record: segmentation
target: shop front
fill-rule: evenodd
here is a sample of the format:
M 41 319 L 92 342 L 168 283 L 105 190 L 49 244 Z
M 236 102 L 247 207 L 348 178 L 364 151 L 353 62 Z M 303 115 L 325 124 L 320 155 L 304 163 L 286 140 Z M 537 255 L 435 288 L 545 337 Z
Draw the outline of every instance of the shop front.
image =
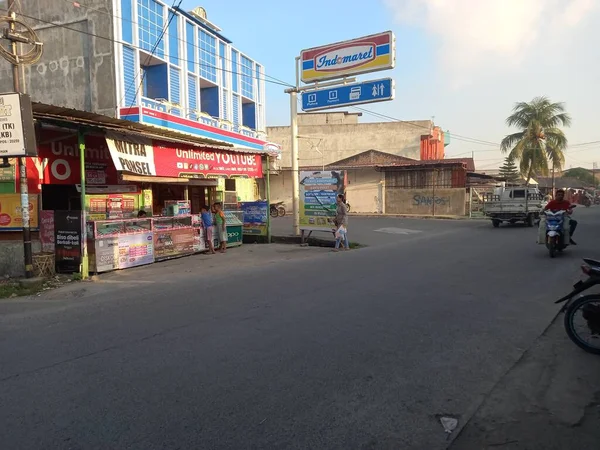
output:
M 260 153 L 242 152 L 216 146 L 198 146 L 111 131 L 85 134 L 82 144 L 73 133 L 53 129 L 43 131 L 38 147 L 38 158 L 29 158 L 27 167 L 29 191 L 34 197 L 39 196 L 41 207 L 40 237 L 44 236 L 55 252 L 57 271 L 77 272 L 86 243 L 90 272 L 101 272 L 132 267 L 206 251 L 207 247 L 205 239 L 206 234 L 200 216 L 201 209 L 223 200 L 224 194 L 219 188 L 235 177 L 242 179 L 262 178 L 262 158 Z M 225 210 L 228 233 L 228 246 L 242 245 L 243 212 L 234 210 Z M 82 196 L 81 164 L 84 151 L 85 195 Z M 71 222 L 74 217 L 86 225 L 76 230 Z

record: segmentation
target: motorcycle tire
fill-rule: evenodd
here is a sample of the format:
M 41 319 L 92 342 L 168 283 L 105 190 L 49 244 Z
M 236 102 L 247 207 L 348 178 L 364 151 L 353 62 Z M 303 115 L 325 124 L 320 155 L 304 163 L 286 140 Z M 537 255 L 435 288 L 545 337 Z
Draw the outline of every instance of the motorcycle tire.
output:
M 284 207 L 281 206 L 277 208 L 277 216 L 282 217 L 284 217 L 286 215 L 286 211 Z
M 501 221 L 496 219 L 493 219 L 492 222 L 493 227 L 495 228 L 499 228 L 500 226 Z
M 350 212 L 351 208 L 349 203 L 346 203 L 347 211 L 348 212 Z
M 571 303 L 566 309 L 564 317 L 564 324 L 567 335 L 578 347 L 589 353 L 600 355 L 600 347 L 595 347 L 591 346 L 578 335 L 573 323 L 575 315 L 578 311 L 590 303 L 600 301 L 600 295 L 596 294 L 597 295 L 589 295 L 581 297 Z M 599 339 L 598 338 L 600 344 L 600 337 Z
M 271 217 L 275 218 L 278 217 L 278 212 L 277 208 L 272 208 L 271 207 L 270 212 Z
M 556 254 L 556 244 L 555 239 L 552 239 L 549 244 L 548 247 L 550 258 L 554 258 Z

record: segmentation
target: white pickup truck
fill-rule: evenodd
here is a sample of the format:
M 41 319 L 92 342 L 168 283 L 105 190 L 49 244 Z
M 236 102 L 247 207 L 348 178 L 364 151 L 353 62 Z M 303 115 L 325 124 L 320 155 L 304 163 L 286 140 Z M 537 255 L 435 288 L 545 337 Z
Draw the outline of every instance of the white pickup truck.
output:
M 532 227 L 537 219 L 538 219 L 543 208 L 543 196 L 537 188 L 513 187 L 498 187 L 491 193 L 483 194 L 483 206 L 484 214 L 491 219 L 493 226 L 497 228 L 503 222 L 515 223 L 518 222 L 523 222 L 528 226 Z M 526 202 L 526 191 L 528 197 Z

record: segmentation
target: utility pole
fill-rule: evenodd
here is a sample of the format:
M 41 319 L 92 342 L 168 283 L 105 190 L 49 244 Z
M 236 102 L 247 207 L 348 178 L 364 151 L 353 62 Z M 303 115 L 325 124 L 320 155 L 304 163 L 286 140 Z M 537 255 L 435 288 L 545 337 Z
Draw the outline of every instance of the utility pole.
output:
M 30 36 L 30 39 L 22 33 L 16 31 L 16 23 L 23 24 L 17 21 L 15 11 L 14 13 L 15 0 L 8 0 L 8 12 L 9 10 L 8 30 L 4 30 L 4 37 L 11 42 L 11 55 L 7 58 L 12 65 L 13 79 L 13 85 L 15 93 L 24 93 L 25 89 L 25 83 L 22 77 L 21 65 L 34 62 L 41 57 L 41 44 L 37 42 L 35 33 L 31 28 L 27 27 L 27 32 Z M 33 264 L 30 223 L 28 182 L 25 157 L 19 157 L 18 160 L 20 184 L 21 209 L 23 229 L 24 261 L 26 278 L 33 278 Z M 21 58 L 19 51 L 19 47 L 21 43 L 26 43 L 34 46 L 34 52 L 26 58 Z
M 593 179 L 593 183 L 594 191 L 595 191 L 597 186 L 597 182 L 596 178 L 595 173 L 597 169 L 597 162 L 593 162 L 593 167 L 592 171 Z

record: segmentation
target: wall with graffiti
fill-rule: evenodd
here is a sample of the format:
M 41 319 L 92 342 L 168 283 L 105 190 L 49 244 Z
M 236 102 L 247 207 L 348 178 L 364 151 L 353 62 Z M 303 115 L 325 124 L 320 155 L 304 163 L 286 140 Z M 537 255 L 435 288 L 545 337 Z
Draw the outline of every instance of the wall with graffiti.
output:
M 466 190 L 462 188 L 429 189 L 408 189 L 392 187 L 386 188 L 385 203 L 385 214 L 408 214 L 424 216 L 464 216 L 466 213 L 466 200 L 467 202 Z

